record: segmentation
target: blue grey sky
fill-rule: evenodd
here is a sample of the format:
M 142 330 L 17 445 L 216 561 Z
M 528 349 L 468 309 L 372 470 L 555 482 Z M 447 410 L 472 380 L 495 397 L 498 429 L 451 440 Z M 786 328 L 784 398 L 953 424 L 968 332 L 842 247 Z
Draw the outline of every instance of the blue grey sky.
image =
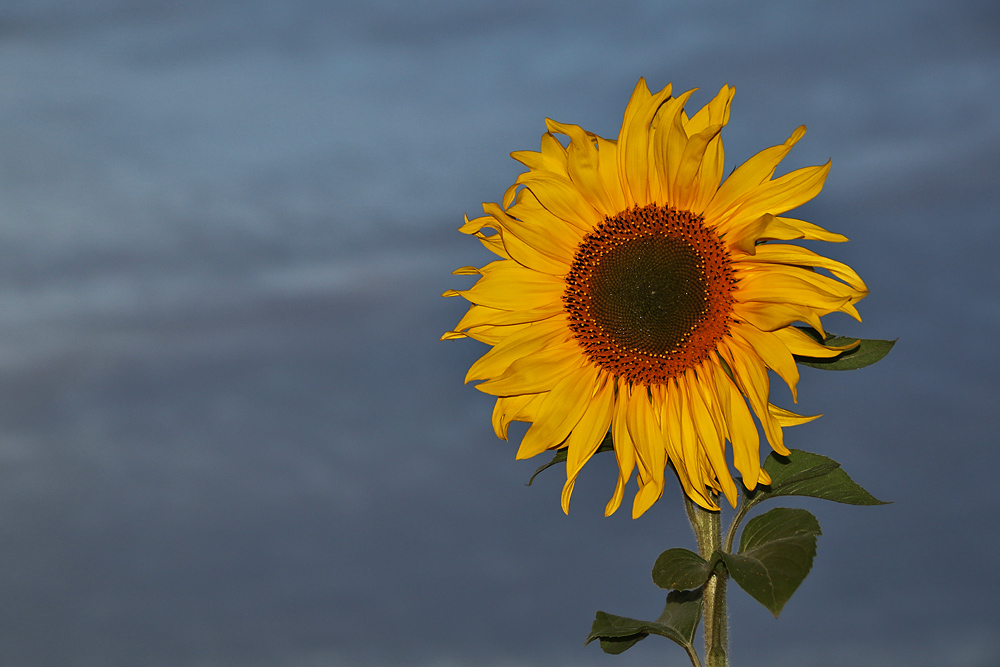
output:
M 676 492 L 638 520 L 602 514 L 616 477 L 612 457 L 599 457 L 584 468 L 568 518 L 559 510 L 560 471 L 524 484 L 540 461 L 515 462 L 516 444 L 494 438 L 488 397 L 461 383 L 466 369 L 486 348 L 472 341 L 438 342 L 465 307 L 437 295 L 463 283 L 450 270 L 486 260 L 478 244 L 455 229 L 485 201 L 497 201 L 521 169 L 507 154 L 537 147 L 546 116 L 613 137 L 635 81 L 700 89 L 691 105 L 703 105 L 726 82 L 737 90 L 725 138 L 728 169 L 806 124 L 810 130 L 781 168 L 834 161 L 826 187 L 799 215 L 852 239 L 822 251 L 857 268 L 872 290 L 860 306 L 865 323 L 831 317 L 830 331 L 900 341 L 890 358 L 852 374 L 802 370 L 799 409 L 825 417 L 787 432 L 789 445 L 829 455 L 889 506 L 869 509 L 795 500 L 817 514 L 824 529 L 814 570 L 777 620 L 738 590 L 731 597 L 735 665 L 982 667 L 1000 664 L 997 553 L 998 392 L 1000 287 L 993 254 L 1000 245 L 1000 7 L 988 0 L 701 2 L 324 2 L 320 0 L 6 0 L 0 11 L 0 664 L 22 667 L 296 667 L 641 665 L 685 657 L 666 640 L 651 638 L 619 658 L 582 644 L 596 610 L 653 618 L 663 607 L 648 571 L 661 550 L 694 543 Z

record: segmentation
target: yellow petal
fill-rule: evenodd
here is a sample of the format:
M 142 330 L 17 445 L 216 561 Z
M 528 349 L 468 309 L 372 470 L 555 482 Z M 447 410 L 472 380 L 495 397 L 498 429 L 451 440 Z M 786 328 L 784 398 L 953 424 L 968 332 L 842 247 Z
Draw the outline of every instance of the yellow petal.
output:
M 464 333 L 468 337 L 488 345 L 494 346 L 500 343 L 510 336 L 528 326 L 527 324 L 511 324 L 513 325 L 499 326 L 473 327 Z
M 528 393 L 538 393 L 551 390 L 562 379 L 578 370 L 584 361 L 578 345 L 573 340 L 569 343 L 555 346 L 536 353 L 528 357 L 523 357 L 513 362 L 501 377 L 475 385 L 478 390 L 496 396 L 507 396 Z
M 679 207 L 672 186 L 681 163 L 689 140 L 682 121 L 683 106 L 695 90 L 685 92 L 676 98 L 665 99 L 655 111 L 655 115 L 650 124 L 648 164 L 654 167 L 647 171 L 649 202 Z
M 534 422 L 536 411 L 547 394 L 542 393 L 498 398 L 495 405 L 492 418 L 492 425 L 497 436 L 505 441 L 509 438 L 507 434 L 509 425 L 512 421 Z
M 526 267 L 556 276 L 565 276 L 573 259 L 575 249 L 562 238 L 541 227 L 528 225 L 509 216 L 497 204 L 484 204 L 484 210 L 494 218 L 500 230 L 504 246 L 511 258 Z
M 727 359 L 741 393 L 746 396 L 753 410 L 764 429 L 768 441 L 773 450 L 787 456 L 788 452 L 783 443 L 783 434 L 780 426 L 768 410 L 769 381 L 764 364 L 752 349 L 745 349 L 743 342 L 735 338 L 724 339 L 720 347 L 720 353 Z
M 558 316 L 541 322 L 530 325 L 509 336 L 495 346 L 472 365 L 465 378 L 466 383 L 476 380 L 485 380 L 501 376 L 514 362 L 524 357 L 528 357 L 554 345 L 569 343 L 573 335 L 564 316 Z
M 527 310 L 511 311 L 472 304 L 467 312 L 456 326 L 455 331 L 460 332 L 473 327 L 490 326 L 501 326 L 535 322 L 554 317 L 559 317 L 562 313 L 553 314 L 550 310 L 533 311 Z
M 691 394 L 683 377 L 677 379 L 677 391 L 674 399 L 677 403 L 678 408 L 677 412 L 680 429 L 680 437 L 678 443 L 681 453 L 680 457 L 672 457 L 674 465 L 678 469 L 683 468 L 693 488 L 703 494 L 707 481 L 702 475 L 699 465 L 699 454 L 700 446 L 691 403 Z
M 742 338 L 764 362 L 770 369 L 774 371 L 783 379 L 790 389 L 794 402 L 797 402 L 797 384 L 799 377 L 798 367 L 791 353 L 779 337 L 772 333 L 762 331 L 749 324 L 737 324 L 732 327 L 731 332 L 734 336 Z
M 671 198 L 677 208 L 688 210 L 692 210 L 692 205 L 700 195 L 700 181 L 703 163 L 706 158 L 706 152 L 711 144 L 720 134 L 722 124 L 712 126 L 689 138 L 685 147 L 677 168 L 671 187 Z
M 720 231 L 736 229 L 745 224 L 749 224 L 759 219 L 762 215 L 769 213 L 776 215 L 791 210 L 812 199 L 821 191 L 830 168 L 830 161 L 823 165 L 799 169 L 755 188 L 741 199 L 738 206 L 719 227 Z
M 692 213 L 702 214 L 716 193 L 718 189 L 724 173 L 724 147 L 720 136 L 715 136 L 705 149 L 699 174 L 694 184 L 689 209 Z M 685 128 L 690 137 L 703 131 L 712 125 L 724 126 L 728 123 L 732 98 L 736 91 L 726 84 L 712 101 L 691 118 Z
M 628 432 L 634 445 L 637 458 L 641 463 L 641 470 L 648 474 L 639 476 L 640 489 L 633 502 L 632 514 L 633 518 L 638 518 L 659 498 L 663 490 L 663 474 L 666 458 L 662 434 L 645 389 L 641 388 L 631 394 L 625 415 Z
M 728 428 L 728 433 L 733 452 L 734 466 L 743 476 L 748 489 L 752 490 L 755 485 L 760 467 L 759 454 L 759 433 L 743 395 L 721 366 L 717 364 L 711 364 L 712 374 L 716 391 Z
M 654 96 L 650 94 L 644 80 L 640 79 L 627 106 L 618 140 L 619 172 L 627 205 L 644 206 L 651 202 L 649 187 L 651 167 L 649 126 L 659 106 L 671 96 L 671 85 L 667 86 Z
M 830 232 L 817 225 L 804 221 L 790 218 L 774 217 L 769 225 L 762 235 L 761 239 L 772 240 L 817 240 L 831 242 L 844 242 L 848 240 L 845 236 Z
M 842 280 L 859 292 L 868 293 L 868 287 L 856 272 L 844 263 L 824 257 L 808 249 L 787 244 L 764 244 L 757 247 L 757 251 L 753 256 L 741 260 L 749 264 L 783 264 L 804 267 L 819 267 L 829 270 L 833 275 Z
M 802 322 L 811 326 L 823 335 L 824 333 L 819 315 L 814 309 L 803 305 L 779 303 L 753 302 L 742 303 L 736 302 L 733 306 L 733 313 L 738 319 L 745 320 L 763 331 L 775 331 L 785 327 L 795 322 Z
M 773 332 L 781 340 L 793 355 L 817 358 L 829 358 L 837 356 L 846 350 L 857 346 L 858 340 L 842 346 L 826 346 L 813 339 L 810 335 L 795 327 L 786 327 Z
M 725 438 L 720 422 L 720 416 L 717 411 L 717 401 L 710 393 L 714 393 L 707 385 L 708 378 L 698 378 L 693 369 L 689 369 L 684 378 L 687 383 L 687 392 L 696 434 L 716 479 L 730 504 L 735 508 L 737 500 L 737 490 L 725 459 Z
M 614 406 L 614 382 L 609 373 L 600 373 L 593 395 L 586 401 L 587 410 L 567 439 L 567 477 L 576 477 L 586 462 L 594 453 L 607 433 L 611 423 Z
M 559 447 L 584 415 L 598 378 L 598 369 L 588 365 L 574 370 L 555 385 L 538 407 L 536 419 L 525 435 L 517 453 L 517 459 L 528 458 L 544 451 Z
M 705 213 L 706 220 L 720 220 L 728 216 L 731 208 L 745 197 L 747 193 L 765 181 L 770 179 L 777 165 L 805 133 L 805 126 L 800 126 L 782 145 L 770 147 L 756 154 L 739 167 L 723 182 L 707 207 Z
M 582 220 L 560 218 L 543 206 L 536 196 L 530 189 L 522 187 L 517 191 L 515 204 L 507 208 L 507 213 L 514 218 L 522 220 L 530 220 L 533 225 L 548 230 L 554 235 L 560 236 L 567 243 L 575 248 L 586 234 L 592 230 L 592 225 Z
M 617 510 L 621 503 L 623 497 L 624 489 L 630 478 L 635 465 L 635 457 L 634 446 L 626 424 L 626 409 L 631 391 L 630 387 L 621 382 L 615 406 L 611 429 L 619 472 L 618 478 L 613 496 L 606 506 L 605 516 L 609 516 Z
M 755 221 L 728 232 L 724 235 L 724 240 L 731 249 L 747 255 L 754 255 L 757 249 L 756 243 L 765 230 L 770 222 L 774 217 L 770 214 L 765 214 Z M 746 258 L 741 257 L 739 261 L 745 261 Z
M 603 182 L 604 190 L 608 197 L 611 211 L 618 212 L 625 210 L 628 206 L 619 171 L 619 160 L 617 142 L 613 140 L 608 140 L 596 135 L 592 135 L 598 146 L 599 174 Z
M 614 406 L 614 383 L 608 374 L 604 373 L 598 383 L 595 393 L 587 403 L 587 410 L 566 440 L 567 452 L 567 485 L 574 481 L 584 465 L 594 454 L 607 432 L 611 423 Z M 569 494 L 563 494 L 563 511 L 568 514 Z
M 630 394 L 625 416 L 627 429 L 635 450 L 636 456 L 643 464 L 644 469 L 655 477 L 659 475 L 662 479 L 662 472 L 665 461 L 665 451 L 659 424 L 649 399 L 647 389 L 643 387 L 639 387 Z
M 691 136 L 702 131 L 712 125 L 726 125 L 729 119 L 731 103 L 736 90 L 728 85 L 724 85 L 713 99 L 693 116 L 685 125 L 686 132 Z
M 560 219 L 588 230 L 600 223 L 604 216 L 595 209 L 582 195 L 570 180 L 547 172 L 528 172 L 518 177 L 517 182 L 532 192 L 543 207 Z
M 507 310 L 546 310 L 554 313 L 562 310 L 562 294 L 565 289 L 565 282 L 557 277 L 528 269 L 514 261 L 500 260 L 483 267 L 483 276 L 474 286 L 467 290 L 449 290 L 461 295 L 472 303 Z
M 509 154 L 512 158 L 523 164 L 533 171 L 545 171 L 560 175 L 567 176 L 567 154 L 565 149 L 558 140 L 550 133 L 545 133 L 541 139 L 541 152 L 527 151 L 516 151 Z
M 571 141 L 567 149 L 568 155 L 567 169 L 569 177 L 580 193 L 595 210 L 604 217 L 619 212 L 605 188 L 605 181 L 600 174 L 600 154 L 592 136 L 577 125 L 562 124 L 546 119 L 546 123 L 550 131 L 560 133 L 570 137 Z M 616 182 L 615 189 L 619 188 Z
M 807 306 L 816 310 L 823 314 L 839 310 L 849 312 L 851 297 L 850 293 L 845 294 L 835 281 L 821 276 L 803 271 L 796 272 L 789 270 L 793 267 L 786 267 L 781 270 L 776 269 L 747 276 L 740 278 L 739 289 L 733 294 L 737 301 L 745 303 L 752 301 L 781 304 L 795 304 Z
M 770 412 L 780 426 L 785 427 L 797 425 L 810 422 L 822 416 L 823 415 L 815 415 L 809 416 L 799 415 L 795 413 L 779 407 L 771 403 L 768 408 Z

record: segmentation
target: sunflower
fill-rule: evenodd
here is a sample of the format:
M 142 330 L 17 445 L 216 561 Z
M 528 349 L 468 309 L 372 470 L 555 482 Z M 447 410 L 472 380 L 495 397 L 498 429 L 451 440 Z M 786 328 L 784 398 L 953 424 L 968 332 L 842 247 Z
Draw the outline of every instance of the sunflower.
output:
M 670 85 L 653 95 L 641 78 L 628 103 L 617 141 L 605 139 L 578 126 L 547 120 L 540 150 L 511 153 L 528 168 L 504 194 L 502 204 L 484 203 L 485 216 L 466 221 L 459 231 L 473 235 L 500 258 L 481 268 L 463 267 L 454 274 L 480 276 L 469 290 L 448 290 L 443 296 L 462 296 L 473 305 L 446 339 L 468 337 L 493 346 L 465 376 L 480 390 L 497 398 L 492 420 L 496 434 L 505 440 L 512 420 L 531 423 L 517 451 L 518 460 L 563 447 L 567 449 L 567 479 L 561 496 L 566 513 L 577 476 L 610 430 L 620 475 L 605 514 L 616 512 L 634 470 L 638 484 L 631 515 L 640 517 L 664 492 L 666 470 L 671 467 L 690 500 L 715 511 L 720 493 L 735 507 L 737 491 L 727 460 L 727 441 L 732 448 L 731 459 L 748 490 L 771 481 L 760 465 L 758 421 L 772 450 L 787 455 L 781 428 L 812 420 L 769 403 L 769 369 L 788 384 L 795 401 L 798 372 L 793 355 L 829 358 L 845 349 L 823 346 L 792 323 L 803 322 L 823 334 L 820 316 L 839 310 L 861 320 L 854 305 L 868 293 L 865 284 L 850 267 L 783 240 L 847 241 L 845 237 L 782 214 L 812 199 L 822 189 L 830 164 L 803 168 L 774 179 L 775 168 L 806 131 L 801 126 L 782 144 L 760 151 L 723 180 L 724 155 L 720 132 L 728 120 L 734 89 L 725 85 L 713 100 L 689 118 L 684 107 L 693 90 L 673 98 Z

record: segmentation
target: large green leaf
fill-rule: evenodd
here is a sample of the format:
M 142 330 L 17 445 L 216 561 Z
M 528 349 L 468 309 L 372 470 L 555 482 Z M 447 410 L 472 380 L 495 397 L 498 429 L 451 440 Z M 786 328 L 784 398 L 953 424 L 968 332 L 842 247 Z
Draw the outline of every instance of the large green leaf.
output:
M 862 505 L 879 505 L 888 503 L 877 499 L 850 478 L 837 461 L 824 456 L 800 450 L 792 449 L 786 458 L 773 453 L 769 455 L 763 465 L 764 470 L 771 476 L 772 484 L 748 493 L 747 508 L 774 497 L 791 495 L 814 497 L 847 504 Z
M 742 534 L 738 554 L 719 554 L 735 582 L 777 617 L 786 603 L 810 571 L 815 554 L 817 537 L 821 534 L 819 523 L 811 513 L 803 509 L 777 508 L 749 521 Z
M 835 370 L 839 371 L 859 369 L 874 364 L 887 355 L 894 345 L 896 341 L 872 339 L 857 339 L 829 334 L 824 338 L 814 329 L 810 327 L 797 327 L 819 342 L 832 347 L 844 346 L 856 342 L 858 344 L 831 358 L 821 358 L 802 356 L 795 356 L 795 361 L 803 365 L 824 370 Z
M 563 463 L 567 460 L 568 452 L 568 448 L 564 447 L 557 450 L 552 459 L 538 468 L 528 481 L 527 486 L 531 485 L 536 477 L 544 470 L 559 463 Z M 613 451 L 613 440 L 610 430 L 605 436 L 595 454 L 608 451 Z
M 620 654 L 643 639 L 650 634 L 654 634 L 666 637 L 688 650 L 692 648 L 694 637 L 702 612 L 702 603 L 701 590 L 695 591 L 674 591 L 668 594 L 664 611 L 656 621 L 644 621 L 614 615 L 598 611 L 586 644 L 599 638 L 602 650 L 610 654 Z
M 681 590 L 694 589 L 703 585 L 708 579 L 712 571 L 711 565 L 697 554 L 689 550 L 681 548 L 673 548 L 664 552 L 657 558 L 652 571 L 652 577 L 655 584 L 661 588 L 669 590 Z

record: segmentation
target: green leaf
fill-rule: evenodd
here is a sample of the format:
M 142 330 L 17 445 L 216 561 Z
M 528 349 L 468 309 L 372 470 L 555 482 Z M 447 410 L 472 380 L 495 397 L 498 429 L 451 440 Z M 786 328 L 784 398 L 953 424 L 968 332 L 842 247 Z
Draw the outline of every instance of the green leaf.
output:
M 652 577 L 655 584 L 661 588 L 669 590 L 679 590 L 694 589 L 703 585 L 708 579 L 712 571 L 711 565 L 697 554 L 689 550 L 681 548 L 673 548 L 664 552 L 657 558 L 652 571 Z
M 557 450 L 553 458 L 549 461 L 538 468 L 529 480 L 526 486 L 530 486 L 538 475 L 546 469 L 559 463 L 563 463 L 567 460 L 568 450 L 564 447 L 561 449 Z M 605 436 L 595 454 L 608 451 L 613 451 L 613 440 L 610 430 Z
M 817 341 L 829 346 L 844 346 L 857 341 L 857 345 L 832 358 L 820 358 L 795 355 L 795 361 L 803 365 L 824 370 L 834 370 L 839 371 L 859 369 L 874 364 L 887 355 L 897 340 L 857 339 L 828 334 L 824 340 L 817 331 L 810 327 L 796 327 L 809 335 Z
M 684 638 L 687 645 L 693 645 L 695 633 L 702 614 L 703 603 L 702 598 L 702 592 L 700 588 L 696 590 L 674 591 L 668 594 L 664 611 L 657 620 L 658 625 L 671 628 Z
M 888 503 L 877 499 L 850 478 L 837 462 L 825 456 L 800 450 L 792 449 L 787 457 L 771 453 L 763 464 L 764 470 L 771 476 L 772 482 L 769 486 L 748 493 L 748 505 L 752 506 L 774 497 L 795 495 L 813 497 L 852 505 L 880 505 Z
M 764 461 L 763 468 L 771 478 L 770 488 L 776 495 L 785 485 L 793 484 L 806 480 L 821 477 L 840 467 L 838 462 L 827 457 L 802 450 L 792 449 L 786 457 L 772 452 Z
M 586 644 L 596 639 L 600 639 L 601 649 L 610 654 L 620 654 L 651 634 L 667 637 L 687 650 L 692 647 L 697 626 L 702 614 L 702 601 L 701 590 L 696 591 L 674 591 L 668 594 L 664 611 L 656 621 L 650 622 L 613 615 L 598 611 Z
M 768 609 L 776 617 L 810 571 L 816 551 L 817 536 L 821 534 L 819 523 L 811 513 L 803 509 L 777 508 L 749 521 L 742 533 L 739 554 L 719 554 L 735 582 L 749 594 Z

